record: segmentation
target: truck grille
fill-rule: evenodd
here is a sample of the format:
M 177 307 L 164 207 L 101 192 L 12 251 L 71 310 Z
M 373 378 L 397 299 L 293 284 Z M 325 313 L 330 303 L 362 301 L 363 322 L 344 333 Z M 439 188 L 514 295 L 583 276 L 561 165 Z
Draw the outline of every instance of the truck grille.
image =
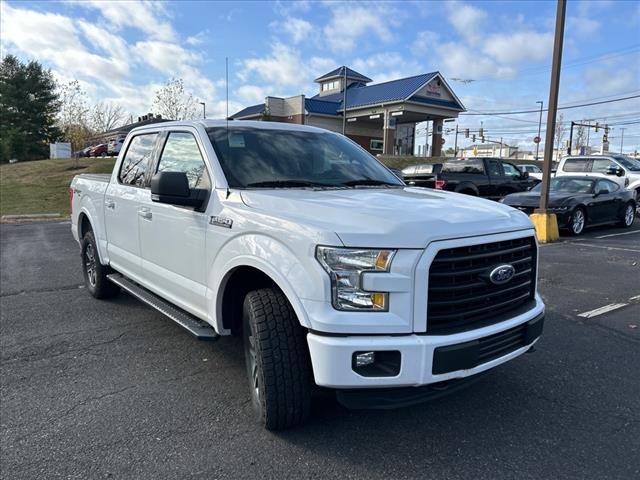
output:
M 535 294 L 536 264 L 537 250 L 534 237 L 526 237 L 518 239 L 440 250 L 432 262 L 429 273 L 427 321 L 427 333 L 432 334 L 454 333 L 492 324 L 506 319 L 505 314 L 522 307 L 533 299 Z M 515 270 L 514 276 L 505 284 L 497 285 L 490 281 L 489 274 L 495 267 L 504 264 L 512 265 Z

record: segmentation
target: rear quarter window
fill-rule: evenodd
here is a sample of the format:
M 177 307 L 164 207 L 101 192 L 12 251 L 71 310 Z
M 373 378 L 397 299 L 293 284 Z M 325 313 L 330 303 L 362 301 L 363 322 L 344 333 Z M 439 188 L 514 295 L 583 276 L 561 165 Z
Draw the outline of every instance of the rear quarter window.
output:
M 579 159 L 567 159 L 563 166 L 563 172 L 591 172 L 590 168 L 591 160 L 586 158 L 582 159 L 578 158 Z
M 443 173 L 455 173 L 478 174 L 484 174 L 484 168 L 482 159 L 465 159 L 463 160 L 449 161 L 444 164 L 442 170 Z

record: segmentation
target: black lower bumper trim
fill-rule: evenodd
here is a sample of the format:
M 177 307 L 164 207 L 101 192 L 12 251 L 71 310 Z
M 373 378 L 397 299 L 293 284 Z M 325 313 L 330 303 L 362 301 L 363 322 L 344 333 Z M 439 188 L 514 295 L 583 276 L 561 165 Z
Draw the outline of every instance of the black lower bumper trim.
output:
M 483 372 L 473 376 L 436 383 L 419 387 L 363 389 L 336 390 L 336 398 L 339 403 L 346 408 L 354 410 L 363 409 L 377 409 L 382 410 L 400 408 L 430 401 L 463 389 L 479 380 L 487 372 Z
M 544 319 L 544 313 L 528 322 L 496 334 L 467 342 L 436 348 L 434 352 L 432 374 L 443 374 L 460 370 L 471 369 L 531 344 L 542 334 Z

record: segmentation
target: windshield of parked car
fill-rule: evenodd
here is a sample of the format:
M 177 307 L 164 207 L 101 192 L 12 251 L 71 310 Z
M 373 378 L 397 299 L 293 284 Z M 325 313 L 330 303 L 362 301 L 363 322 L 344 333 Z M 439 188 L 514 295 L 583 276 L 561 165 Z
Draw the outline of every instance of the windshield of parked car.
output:
M 560 193 L 591 193 L 593 188 L 594 181 L 587 179 L 581 179 L 562 177 L 557 177 L 550 180 L 550 191 Z M 530 190 L 540 192 L 541 190 L 542 184 L 540 183 Z
M 362 148 L 340 135 L 329 132 L 320 132 L 255 128 L 249 127 L 211 127 L 207 131 L 230 188 L 282 188 L 329 187 L 404 186 L 403 182 Z
M 624 156 L 613 156 L 613 158 L 621 164 L 625 168 L 632 171 L 640 171 L 640 161 L 636 159 L 630 157 Z

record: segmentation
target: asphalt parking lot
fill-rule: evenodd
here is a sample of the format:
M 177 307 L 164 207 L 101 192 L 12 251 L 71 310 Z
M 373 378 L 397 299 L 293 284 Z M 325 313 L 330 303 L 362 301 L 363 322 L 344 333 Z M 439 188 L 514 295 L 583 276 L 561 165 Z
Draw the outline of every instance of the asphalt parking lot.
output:
M 533 352 L 500 367 L 465 390 L 430 403 L 394 411 L 348 412 L 329 400 L 317 405 L 311 424 L 290 431 L 269 433 L 252 421 L 241 344 L 236 338 L 223 338 L 216 342 L 200 342 L 158 313 L 123 294 L 114 301 L 95 301 L 83 288 L 77 248 L 65 223 L 24 225 L 1 225 L 0 339 L 1 477 L 6 479 L 103 478 L 385 478 L 508 479 L 566 478 L 631 479 L 640 475 L 640 226 L 631 231 L 614 228 L 592 230 L 584 235 L 541 247 L 540 289 L 548 305 L 544 335 Z

